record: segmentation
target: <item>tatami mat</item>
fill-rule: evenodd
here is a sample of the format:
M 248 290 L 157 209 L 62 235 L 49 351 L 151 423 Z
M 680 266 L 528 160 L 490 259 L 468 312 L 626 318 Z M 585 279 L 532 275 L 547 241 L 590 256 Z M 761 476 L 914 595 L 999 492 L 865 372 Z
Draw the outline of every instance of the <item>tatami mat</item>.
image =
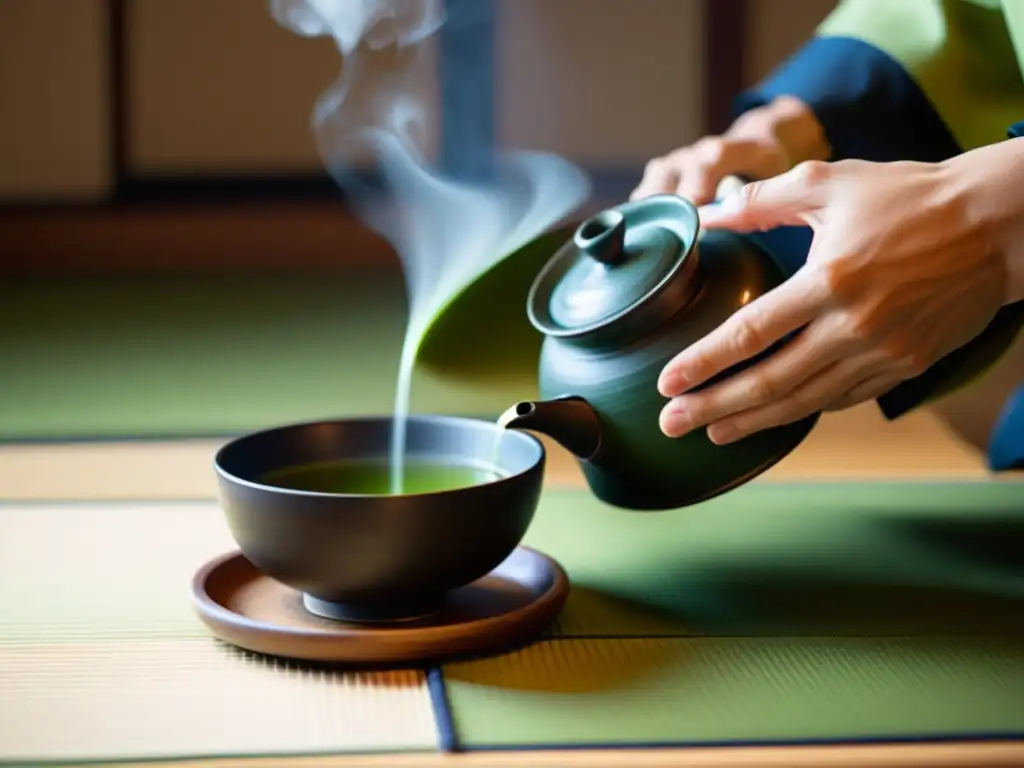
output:
M 133 502 L 85 502 L 73 504 L 0 504 L 0 645 L 72 644 L 97 640 L 174 639 L 209 635 L 191 609 L 189 591 L 192 575 L 204 561 L 236 547 L 215 503 Z
M 0 504 L 0 760 L 21 764 L 33 760 L 153 759 L 174 757 L 376 751 L 437 750 L 438 742 L 430 698 L 422 672 L 354 673 L 307 671 L 243 654 L 212 639 L 192 612 L 188 592 L 192 574 L 205 559 L 234 547 L 216 503 L 130 502 L 89 502 L 78 504 Z
M 650 638 L 553 640 L 506 656 L 446 666 L 445 676 L 456 728 L 464 748 L 515 748 L 527 743 L 536 747 L 841 742 L 1024 736 L 1024 707 L 1020 706 L 1024 682 L 1024 645 L 997 638 L 822 638 Z
M 450 665 L 444 671 L 457 742 L 472 748 L 681 744 L 1024 735 L 1019 696 L 1024 687 L 1024 584 L 1019 557 L 1024 536 L 1021 482 L 752 484 L 699 507 L 662 513 L 634 513 L 605 506 L 586 491 L 547 490 L 525 542 L 557 558 L 569 572 L 574 590 L 552 638 L 496 658 Z M 187 588 L 196 566 L 233 545 L 216 501 L 94 501 L 77 503 L 5 501 L 0 508 L 0 761 L 183 758 L 214 755 L 437 751 L 444 738 L 423 674 L 323 673 L 257 660 L 214 641 L 190 611 Z
M 120 439 L 68 442 L 0 442 L 0 500 L 167 499 L 214 498 L 217 491 L 212 459 L 227 437 L 168 440 Z M 931 412 L 921 410 L 895 422 L 886 422 L 873 402 L 845 412 L 826 414 L 801 446 L 763 476 L 763 480 L 848 479 L 990 479 L 982 456 L 950 434 Z M 584 481 L 576 459 L 550 440 L 543 439 L 549 454 L 546 476 L 548 487 L 581 487 Z
M 695 507 L 656 513 L 629 512 L 602 504 L 585 491 L 549 490 L 524 542 L 557 558 L 567 570 L 574 589 L 556 627 L 560 635 L 578 636 L 902 634 L 1011 632 L 1024 639 L 1024 482 L 879 482 L 753 483 Z
M 29 277 L 0 281 L 0 357 L 5 363 L 0 387 L 0 440 L 64 437 L 179 436 L 215 435 L 258 428 L 271 424 L 344 415 L 391 414 L 407 316 L 406 290 L 400 272 L 370 270 L 317 273 L 151 273 Z M 534 396 L 536 375 L 533 360 L 519 367 L 518 376 L 503 376 L 487 385 L 417 369 L 411 393 L 414 411 L 499 414 L 519 399 Z M 520 327 L 528 328 L 524 296 L 504 306 Z M 476 346 L 493 341 L 487 332 Z
M 310 671 L 248 656 L 205 638 L 154 639 L 124 638 L 75 643 L 8 646 L 0 648 L 0 757 L 19 765 L 29 761 L 72 761 L 330 753 L 334 752 L 436 750 L 434 721 L 422 674 L 414 671 L 356 674 Z

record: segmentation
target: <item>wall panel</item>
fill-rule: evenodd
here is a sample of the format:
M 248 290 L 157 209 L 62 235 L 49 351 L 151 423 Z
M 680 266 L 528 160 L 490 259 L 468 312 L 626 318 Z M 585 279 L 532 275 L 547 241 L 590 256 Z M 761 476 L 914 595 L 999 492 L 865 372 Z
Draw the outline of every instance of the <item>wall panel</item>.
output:
M 107 36 L 107 14 L 104 0 L 0 0 L 0 197 L 5 201 L 96 201 L 106 196 L 111 182 Z
M 503 0 L 499 1 L 497 95 L 499 138 L 501 145 L 553 151 L 585 165 L 600 167 L 640 167 L 652 156 L 697 138 L 703 125 L 703 94 L 702 1 L 696 0 Z

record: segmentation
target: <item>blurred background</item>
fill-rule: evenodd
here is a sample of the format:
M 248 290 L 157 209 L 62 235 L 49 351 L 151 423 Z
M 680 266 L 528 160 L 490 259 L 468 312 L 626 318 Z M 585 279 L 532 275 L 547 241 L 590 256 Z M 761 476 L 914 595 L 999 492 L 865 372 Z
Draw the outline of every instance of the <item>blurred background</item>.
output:
M 317 152 L 309 117 L 316 99 L 337 76 L 342 63 L 331 38 L 303 39 L 274 21 L 266 0 L 0 0 L 0 440 L 220 434 L 281 421 L 391 409 L 406 306 L 399 259 L 387 243 L 356 220 Z M 451 115 L 491 147 L 551 151 L 579 165 L 594 181 L 594 205 L 618 203 L 635 187 L 647 159 L 726 127 L 732 99 L 797 48 L 836 4 L 828 0 L 447 0 L 449 17 L 474 16 L 473 25 L 447 24 L 418 87 L 442 118 L 435 127 L 442 163 L 459 163 L 459 132 L 444 124 Z M 441 380 L 427 371 L 413 384 L 413 410 L 495 413 L 532 392 L 532 383 L 512 380 L 494 389 Z M 1019 367 L 1007 366 L 969 413 L 954 403 L 960 432 L 974 430 L 980 443 Z
M 389 243 L 358 221 L 318 153 L 310 112 L 344 65 L 331 37 L 302 38 L 274 20 L 268 0 L 0 0 L 0 360 L 0 440 L 222 434 L 278 421 L 390 410 L 408 306 L 399 260 Z M 647 160 L 727 124 L 731 99 L 801 43 L 835 3 L 828 0 L 446 0 L 447 19 L 415 84 L 436 118 L 429 126 L 440 170 L 461 173 L 469 139 L 479 150 L 524 149 L 555 153 L 578 165 L 594 181 L 590 206 L 621 202 L 637 183 Z M 510 401 L 534 394 L 534 381 L 505 377 L 487 387 L 418 370 L 411 401 L 414 411 L 500 413 Z M 487 331 L 462 322 L 455 334 L 472 355 L 488 344 Z M 523 302 L 514 298 L 515 319 L 528 333 Z
M 308 118 L 316 97 L 337 76 L 340 60 L 330 38 L 304 39 L 276 24 L 263 0 L 0 0 L 0 177 L 2 269 L 9 271 L 86 267 L 342 265 L 390 260 L 386 249 L 374 253 L 375 239 L 337 228 L 338 193 L 318 157 Z M 795 48 L 835 4 L 829 0 L 467 0 L 489 8 L 490 25 L 452 34 L 441 41 L 436 71 L 422 81 L 434 98 L 465 71 L 446 63 L 444 47 L 490 70 L 490 85 L 466 93 L 497 146 L 546 150 L 562 155 L 591 173 L 601 196 L 614 199 L 629 192 L 649 158 L 720 127 L 732 97 Z M 250 232 L 237 232 L 242 202 L 263 215 Z M 153 218 L 154 206 L 186 208 L 193 218 Z M 325 208 L 335 225 L 330 232 L 316 225 Z M 45 207 L 46 231 L 40 231 L 37 214 Z M 460 0 L 453 0 L 449 13 L 458 14 Z

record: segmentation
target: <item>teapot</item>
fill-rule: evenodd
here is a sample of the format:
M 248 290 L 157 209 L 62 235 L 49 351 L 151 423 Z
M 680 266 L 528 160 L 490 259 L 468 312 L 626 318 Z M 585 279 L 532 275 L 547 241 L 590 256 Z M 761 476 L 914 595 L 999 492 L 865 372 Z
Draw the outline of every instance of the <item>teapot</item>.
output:
M 778 286 L 794 268 L 785 261 L 810 245 L 809 229 L 790 228 L 749 236 L 718 230 L 701 230 L 697 207 L 679 196 L 664 194 L 617 205 L 584 220 L 535 275 L 526 300 L 528 321 L 542 336 L 538 373 L 539 400 L 515 403 L 498 420 L 507 428 L 528 430 L 549 436 L 577 457 L 591 491 L 603 502 L 630 510 L 660 510 L 684 507 L 713 498 L 750 481 L 780 461 L 800 445 L 817 423 L 821 413 L 753 434 L 727 445 L 715 445 L 702 428 L 673 439 L 661 433 L 658 417 L 666 401 L 655 386 L 662 368 L 679 352 L 716 328 L 738 309 Z M 877 400 L 890 420 L 946 392 L 996 360 L 1011 344 L 1024 319 L 1023 307 L 1006 307 L 979 337 Z M 756 356 L 730 368 L 701 386 L 705 388 L 770 356 L 800 333 L 799 329 Z

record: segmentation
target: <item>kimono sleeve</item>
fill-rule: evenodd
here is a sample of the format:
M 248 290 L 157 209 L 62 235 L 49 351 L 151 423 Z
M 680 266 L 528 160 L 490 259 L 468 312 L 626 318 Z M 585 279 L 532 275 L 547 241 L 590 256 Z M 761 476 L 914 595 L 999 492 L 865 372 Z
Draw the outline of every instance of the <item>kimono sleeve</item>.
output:
M 1002 10 L 966 0 L 841 0 L 810 41 L 759 84 L 740 96 L 735 107 L 739 113 L 784 94 L 799 97 L 815 111 L 834 150 L 833 159 L 856 158 L 875 161 L 908 160 L 937 162 L 976 147 L 1003 140 L 1007 126 L 1024 115 L 1024 87 L 1016 53 Z
M 841 0 L 810 41 L 759 84 L 737 98 L 737 113 L 765 104 L 782 95 L 797 96 L 814 111 L 832 148 L 831 160 L 860 159 L 881 162 L 904 160 L 939 162 L 976 147 L 1007 139 L 1007 128 L 1024 114 L 1024 81 L 1002 10 L 963 0 Z M 984 332 L 916 378 L 908 380 L 876 401 L 890 420 L 969 383 L 992 364 L 1020 330 L 1024 315 L 1024 302 L 1002 308 Z M 805 227 L 784 227 L 754 236 L 789 275 L 806 261 L 813 234 Z

